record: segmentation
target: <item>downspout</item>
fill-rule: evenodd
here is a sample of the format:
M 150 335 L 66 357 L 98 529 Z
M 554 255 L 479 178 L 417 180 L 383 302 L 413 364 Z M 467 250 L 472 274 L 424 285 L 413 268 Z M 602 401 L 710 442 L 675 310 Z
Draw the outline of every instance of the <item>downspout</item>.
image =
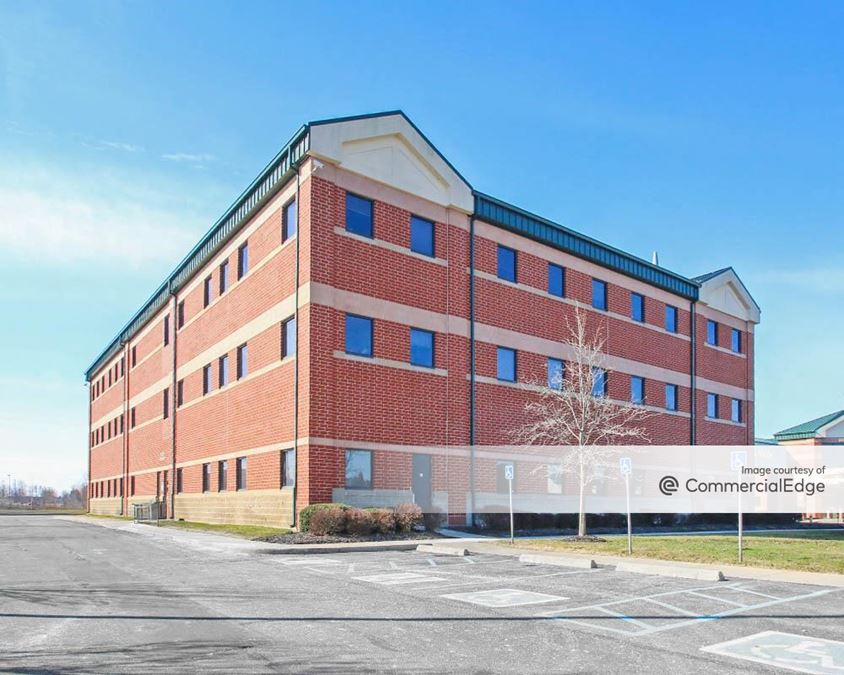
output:
M 177 367 L 178 313 L 177 295 L 172 286 L 172 281 L 168 283 L 170 295 L 173 299 L 172 326 L 172 380 L 171 392 L 168 404 L 171 416 L 171 447 L 172 457 L 170 479 L 170 506 L 168 518 L 175 519 L 176 464 L 176 431 Z
M 690 307 L 690 445 L 696 445 L 696 344 L 696 301 L 692 300 Z
M 470 502 L 470 525 L 474 527 L 476 506 L 475 493 L 475 447 L 476 439 L 475 416 L 475 322 L 474 318 L 475 312 L 474 250 L 475 246 L 475 218 L 473 214 L 470 218 L 469 227 L 470 240 L 469 245 L 469 311 L 470 369 L 469 416 L 469 433 L 470 453 L 469 476 Z
M 298 465 L 299 398 L 299 357 L 300 341 L 298 336 L 300 327 L 299 322 L 299 296 L 300 274 L 300 239 L 301 235 L 300 226 L 300 165 L 296 166 L 296 191 L 295 195 L 296 213 L 296 241 L 295 245 L 296 255 L 295 265 L 294 314 L 294 321 L 296 329 L 294 357 L 293 432 L 293 454 L 294 474 L 292 503 L 292 526 L 297 527 L 297 489 L 299 476 Z
M 89 378 L 87 384 L 89 389 L 88 396 L 89 401 L 88 410 L 88 444 L 89 448 L 88 455 L 88 482 L 86 490 L 86 511 L 90 514 L 90 504 L 92 488 L 91 474 L 93 441 L 92 440 L 92 406 L 93 402 L 92 398 L 93 386 Z M 10 497 L 11 495 L 11 484 L 10 486 Z
M 127 417 L 128 395 L 128 371 L 125 366 L 126 362 L 126 343 L 123 343 L 123 348 L 121 357 L 123 385 L 123 410 L 121 419 L 122 429 L 122 460 L 121 497 L 121 515 L 127 515 L 128 509 L 127 497 L 128 483 L 128 477 L 127 472 L 128 464 L 127 460 L 128 446 L 128 421 Z

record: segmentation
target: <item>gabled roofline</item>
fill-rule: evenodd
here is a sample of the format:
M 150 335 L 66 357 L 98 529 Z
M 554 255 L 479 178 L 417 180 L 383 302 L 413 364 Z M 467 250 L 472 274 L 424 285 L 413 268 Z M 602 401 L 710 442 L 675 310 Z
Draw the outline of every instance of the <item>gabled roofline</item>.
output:
M 749 299 L 752 303 L 758 313 L 761 313 L 761 309 L 738 274 L 732 266 L 728 266 L 719 270 L 695 277 L 692 278 L 701 285 L 706 282 L 717 277 L 730 272 L 732 273 Z
M 787 440 L 798 440 L 815 438 L 822 431 L 832 425 L 841 421 L 844 417 L 844 410 L 840 410 L 820 417 L 788 428 L 774 434 L 774 438 L 778 441 Z
M 607 268 L 656 286 L 692 301 L 698 300 L 699 283 L 639 258 L 530 212 L 478 191 L 473 191 L 475 198 L 475 216 L 481 219 Z

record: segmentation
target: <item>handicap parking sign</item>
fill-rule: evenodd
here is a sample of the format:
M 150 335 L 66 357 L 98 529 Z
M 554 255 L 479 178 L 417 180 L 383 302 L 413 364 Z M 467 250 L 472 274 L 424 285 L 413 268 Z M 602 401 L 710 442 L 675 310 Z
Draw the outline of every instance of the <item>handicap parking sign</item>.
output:
M 504 475 L 506 480 L 510 481 L 514 479 L 514 464 L 506 464 L 504 467 Z

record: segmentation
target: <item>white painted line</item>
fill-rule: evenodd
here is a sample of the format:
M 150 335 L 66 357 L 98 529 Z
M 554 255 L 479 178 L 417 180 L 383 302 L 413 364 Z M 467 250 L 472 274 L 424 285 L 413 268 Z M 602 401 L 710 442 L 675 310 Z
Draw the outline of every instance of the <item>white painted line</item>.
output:
M 611 616 L 642 627 L 646 629 L 650 628 L 651 626 L 637 619 L 609 609 L 599 606 L 595 608 L 595 609 Z
M 342 564 L 342 561 L 334 559 L 322 558 L 318 555 L 315 554 L 307 558 L 304 558 L 280 561 L 281 564 L 287 566 L 300 566 L 327 565 Z
M 695 617 L 699 617 L 699 614 L 667 603 L 662 602 L 653 598 L 645 598 L 644 601 L 651 603 L 661 606 L 665 608 L 688 616 Z
M 738 607 L 748 607 L 743 603 L 741 603 L 730 600 L 724 599 L 703 593 L 692 591 L 688 593 L 688 594 L 726 604 L 731 605 Z
M 634 636 L 644 631 L 626 630 L 616 628 L 606 625 L 606 622 L 593 624 L 591 623 L 587 623 L 587 620 L 575 619 L 571 619 L 563 617 L 548 619 L 554 621 L 563 621 L 567 623 L 572 623 L 584 626 L 590 628 L 596 628 L 622 635 L 629 636 Z M 604 621 L 599 619 L 595 619 L 599 621 Z
M 439 597 L 448 599 L 491 607 L 500 608 L 527 605 L 566 600 L 567 598 L 547 594 L 515 589 L 504 588 L 481 591 L 443 595 Z
M 775 600 L 784 599 L 784 598 L 752 590 L 739 586 L 735 586 L 734 589 L 739 592 L 751 594 Z
M 827 675 L 844 672 L 844 642 L 837 641 L 776 631 L 764 631 L 759 633 L 701 648 L 701 651 L 804 673 Z
M 540 575 L 530 575 L 510 577 L 503 577 L 499 576 L 491 577 L 484 577 L 473 575 L 462 575 L 469 581 L 444 584 L 433 587 L 426 587 L 426 590 L 437 591 L 445 588 L 471 586 L 493 583 L 511 583 L 558 576 L 565 576 L 579 574 L 588 574 L 599 570 L 573 570 L 571 571 L 559 572 Z
M 385 585 L 393 585 L 411 583 L 425 583 L 433 581 L 445 581 L 440 577 L 426 576 L 426 575 L 409 572 L 398 572 L 396 573 L 390 573 L 371 575 L 358 577 L 354 577 L 355 580 L 363 581 Z

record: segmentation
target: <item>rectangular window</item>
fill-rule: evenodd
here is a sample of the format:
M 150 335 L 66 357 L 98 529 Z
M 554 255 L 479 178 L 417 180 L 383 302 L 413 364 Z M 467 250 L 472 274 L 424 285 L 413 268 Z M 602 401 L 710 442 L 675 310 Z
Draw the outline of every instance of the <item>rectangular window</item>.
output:
M 211 484 L 211 463 L 206 463 L 202 465 L 202 492 L 209 492 Z
M 347 314 L 346 319 L 345 351 L 349 354 L 353 354 L 370 357 L 373 356 L 373 323 L 372 319 L 351 314 Z
M 124 433 L 124 416 L 122 413 L 119 418 L 120 435 Z
M 297 212 L 296 201 L 294 199 L 284 206 L 282 214 L 282 243 L 286 241 L 296 234 L 297 228 Z
M 296 348 L 296 321 L 294 316 L 281 323 L 281 359 L 294 356 Z
M 498 278 L 515 283 L 517 280 L 517 255 L 515 250 L 499 245 L 497 246 L 497 274 Z
M 516 382 L 516 353 L 513 349 L 502 347 L 497 347 L 497 379 L 505 381 Z
M 434 223 L 416 216 L 411 216 L 410 225 L 410 247 L 412 251 L 428 256 L 434 257 L 435 253 L 435 244 Z
M 678 389 L 677 385 L 671 384 L 665 384 L 665 409 L 672 411 L 678 411 Z
M 210 363 L 203 368 L 203 395 L 209 394 L 212 389 L 212 367 Z
M 631 293 L 631 317 L 634 321 L 643 322 L 645 321 L 645 299 L 643 295 L 636 293 Z
M 203 307 L 206 308 L 210 305 L 212 298 L 212 276 L 209 275 L 204 281 L 203 292 Z
M 645 400 L 645 382 L 643 378 L 638 376 L 631 376 L 631 403 L 642 405 Z
M 241 491 L 247 489 L 247 457 L 243 457 L 236 460 L 236 490 Z
M 596 397 L 607 397 L 607 375 L 606 371 L 600 368 L 592 367 L 592 395 Z
M 224 355 L 218 358 L 218 387 L 222 388 L 228 384 L 229 380 L 229 369 L 228 371 L 229 360 L 228 355 Z
M 113 422 L 109 421 L 106 426 L 107 430 L 107 440 L 110 440 L 112 436 L 112 423 Z
M 345 487 L 348 489 L 363 489 L 368 490 L 372 489 L 372 452 L 361 450 L 345 450 Z
M 292 487 L 295 483 L 295 451 L 291 449 L 282 451 L 281 456 L 281 483 L 282 487 Z
M 229 266 L 228 260 L 225 260 L 220 264 L 219 269 L 219 295 L 221 296 L 225 293 L 228 288 L 229 282 L 228 276 Z
M 351 193 L 347 193 L 346 198 L 346 228 L 348 232 L 371 238 L 373 237 L 373 204 L 371 200 L 360 197 Z
M 177 310 L 177 328 L 180 329 L 184 326 L 185 320 L 185 313 L 184 300 L 178 303 Z
M 169 416 L 169 388 L 163 390 L 162 395 L 163 417 L 166 420 Z
M 741 331 L 737 329 L 733 328 L 731 331 L 731 350 L 736 353 L 741 353 L 742 350 L 741 345 Z
M 137 353 L 136 346 L 133 346 L 131 350 L 131 367 L 135 367 L 137 363 Z
M 718 345 L 718 326 L 717 322 L 708 319 L 706 326 L 706 340 L 707 344 L 714 345 Z
M 136 493 L 136 491 L 135 476 L 131 476 L 130 479 L 130 493 L 133 497 Z
M 236 356 L 237 360 L 236 365 L 236 377 L 239 381 L 248 374 L 248 348 L 246 343 L 237 348 Z
M 110 387 L 112 384 L 112 372 L 110 369 L 108 372 L 108 386 Z
M 711 393 L 707 393 L 707 417 L 714 419 L 718 419 L 718 398 L 717 394 Z
M 606 282 L 596 279 L 592 279 L 592 307 L 601 310 L 607 310 L 607 286 Z
M 120 377 L 123 377 L 124 375 L 125 361 L 125 357 L 121 357 L 120 364 Z
M 176 493 L 183 493 L 183 468 L 176 468 Z
M 565 297 L 565 281 L 564 268 L 558 265 L 549 262 L 548 267 L 548 293 L 555 296 L 561 297 Z
M 218 462 L 218 491 L 223 492 L 227 490 L 227 480 L 228 464 L 227 460 L 223 460 Z
M 177 407 L 181 407 L 184 402 L 184 380 L 179 380 L 177 383 L 177 392 L 176 403 Z
M 163 322 L 163 343 L 166 347 L 169 343 L 169 315 L 165 315 Z
M 134 406 L 130 411 L 130 428 L 134 428 L 136 425 L 136 409 Z
M 410 333 L 410 363 L 414 365 L 434 368 L 434 333 L 429 331 L 415 328 L 411 328 Z
M 743 421 L 742 416 L 742 404 L 741 400 L 737 399 L 731 399 L 731 419 L 733 422 L 740 423 Z
M 548 388 L 562 391 L 564 378 L 564 363 L 562 360 L 553 358 L 548 358 L 547 363 L 547 370 Z
M 238 249 L 237 268 L 237 276 L 238 280 L 242 279 L 248 272 L 249 268 L 249 253 L 248 242 L 244 242 Z
M 665 306 L 665 321 L 664 325 L 666 331 L 674 333 L 678 332 L 678 311 L 676 307 L 668 305 Z

